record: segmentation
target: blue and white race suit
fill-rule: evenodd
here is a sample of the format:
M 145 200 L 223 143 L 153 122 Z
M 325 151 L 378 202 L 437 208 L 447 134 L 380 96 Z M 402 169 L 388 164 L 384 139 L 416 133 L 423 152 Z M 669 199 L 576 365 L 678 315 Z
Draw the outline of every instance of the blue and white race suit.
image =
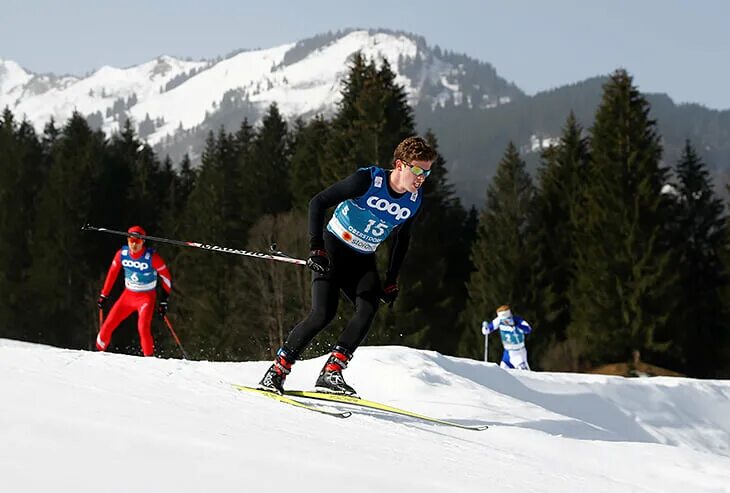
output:
M 482 332 L 485 336 L 499 329 L 504 350 L 500 367 L 505 368 L 530 370 L 527 358 L 527 353 L 525 345 L 525 335 L 530 333 L 532 329 L 528 322 L 518 316 L 513 316 L 504 318 L 497 317 L 490 322 L 483 321 L 482 325 Z

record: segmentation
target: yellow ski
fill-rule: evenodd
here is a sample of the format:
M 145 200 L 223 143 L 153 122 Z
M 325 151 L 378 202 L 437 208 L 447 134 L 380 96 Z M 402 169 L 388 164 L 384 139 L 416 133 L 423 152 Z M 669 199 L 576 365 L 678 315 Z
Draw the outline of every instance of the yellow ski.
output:
M 339 418 L 347 418 L 353 414 L 349 411 L 337 411 L 325 409 L 318 406 L 307 404 L 286 396 L 283 396 L 273 392 L 255 388 L 234 384 L 231 385 L 238 390 L 262 395 L 268 397 L 277 401 L 301 408 Z
M 392 413 L 419 419 L 425 421 L 468 430 L 479 431 L 486 430 L 488 425 L 465 425 L 432 417 L 401 409 L 381 403 L 367 400 L 357 397 L 319 392 L 293 390 L 284 392 L 286 396 L 304 398 L 348 404 Z

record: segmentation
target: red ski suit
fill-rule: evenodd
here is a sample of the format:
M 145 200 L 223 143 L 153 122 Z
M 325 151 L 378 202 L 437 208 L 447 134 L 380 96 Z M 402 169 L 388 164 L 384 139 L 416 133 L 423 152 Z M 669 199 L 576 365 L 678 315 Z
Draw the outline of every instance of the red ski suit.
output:
M 109 269 L 101 294 L 108 296 L 121 270 L 125 269 L 125 289 L 110 311 L 103 323 L 97 337 L 96 346 L 98 350 L 105 351 L 109 345 L 113 333 L 120 323 L 136 310 L 138 314 L 138 331 L 143 354 L 147 356 L 152 356 L 154 352 L 154 346 L 151 330 L 151 322 L 155 307 L 157 278 L 161 278 L 163 288 L 169 296 L 171 289 L 171 275 L 162 257 L 151 249 L 145 247 L 136 255 L 123 246 L 116 254 Z M 142 284 L 135 282 L 141 265 L 143 269 L 150 269 L 145 259 L 151 260 L 151 272 L 147 273 L 146 283 Z M 125 262 L 123 263 L 123 250 L 125 254 Z

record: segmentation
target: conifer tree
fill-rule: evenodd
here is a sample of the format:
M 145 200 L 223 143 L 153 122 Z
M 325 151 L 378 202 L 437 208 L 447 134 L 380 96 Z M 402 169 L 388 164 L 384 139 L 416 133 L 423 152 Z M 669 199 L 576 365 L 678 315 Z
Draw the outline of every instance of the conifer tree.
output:
M 623 70 L 616 70 L 604 87 L 604 94 L 592 128 L 591 151 L 592 161 L 587 178 L 582 207 L 576 221 L 576 274 L 570 292 L 572 319 L 568 333 L 584 351 L 584 362 L 589 364 L 629 360 L 633 350 L 639 350 L 645 356 L 652 351 L 664 351 L 667 344 L 660 344 L 655 335 L 664 328 L 672 306 L 671 294 L 675 280 L 672 275 L 671 252 L 666 250 L 663 225 L 667 212 L 667 201 L 661 192 L 666 179 L 666 170 L 660 166 L 661 146 L 655 123 L 649 116 L 649 104 L 632 83 L 632 78 Z
M 138 144 L 133 160 L 133 173 L 128 192 L 128 215 L 130 224 L 141 224 L 149 231 L 159 231 L 162 211 L 165 207 L 166 197 L 165 190 L 170 177 L 165 175 L 156 156 L 151 147 L 145 144 Z
M 168 190 L 168 196 L 167 205 L 162 222 L 162 230 L 175 239 L 180 236 L 181 222 L 181 217 L 187 205 L 189 196 L 195 185 L 197 177 L 196 169 L 193 168 L 189 155 L 185 154 L 181 161 L 177 172 L 173 171 L 173 177 Z
M 188 249 L 180 249 L 175 257 L 175 268 L 177 300 L 175 312 L 171 316 L 180 328 L 180 336 L 190 341 L 191 347 L 197 348 L 197 356 L 212 359 L 222 358 L 226 350 L 226 317 L 229 313 L 229 304 L 232 294 L 227 289 L 231 271 L 236 259 L 232 255 Z M 232 183 L 225 173 L 231 168 L 226 161 L 234 159 L 232 141 L 221 129 L 217 138 L 211 131 L 207 138 L 197 181 L 189 196 L 182 218 L 181 235 L 207 243 L 228 245 L 230 212 L 227 197 L 226 186 Z
M 186 153 L 183 157 L 180 166 L 179 179 L 177 183 L 177 188 L 176 201 L 182 204 L 186 204 L 189 196 L 193 188 L 197 179 L 197 174 L 196 169 L 193 168 L 189 155 Z
M 574 266 L 574 247 L 576 230 L 574 220 L 582 207 L 581 196 L 589 159 L 587 138 L 583 137 L 583 130 L 571 112 L 563 129 L 562 136 L 557 146 L 551 147 L 542 154 L 543 165 L 539 170 L 539 189 L 536 202 L 534 248 L 537 260 L 535 264 L 536 287 L 537 293 L 536 316 L 541 328 L 531 336 L 530 353 L 534 361 L 538 361 L 550 346 L 561 345 L 571 318 L 571 302 L 567 291 L 572 282 Z M 566 361 L 557 361 L 555 356 L 546 355 L 549 360 L 539 366 L 546 369 L 567 370 L 572 366 Z
M 33 128 L 28 122 L 24 121 L 18 125 L 9 109 L 6 109 L 0 119 L 0 272 L 0 293 L 4 293 L 0 298 L 0 337 L 23 337 L 23 325 L 30 321 L 24 306 L 27 287 L 27 274 L 31 261 L 29 246 L 32 234 L 34 203 L 39 189 L 45 180 L 46 172 L 40 144 Z
M 289 181 L 290 147 L 288 129 L 287 124 L 280 113 L 276 104 L 272 104 L 263 118 L 261 126 L 252 142 L 250 166 L 247 167 L 247 173 L 245 194 L 256 199 L 250 204 L 257 208 L 252 211 L 249 220 L 254 223 L 262 214 L 276 214 L 291 209 L 291 193 L 288 187 Z
M 55 121 L 52 117 L 44 127 L 43 135 L 41 141 L 42 148 L 48 162 L 46 167 L 50 168 L 50 151 L 52 146 L 60 135 L 60 132 L 55 123 Z
M 256 135 L 254 128 L 249 123 L 247 118 L 244 119 L 234 137 L 234 144 L 237 152 L 244 155 L 251 152 L 252 148 L 252 144 Z
M 343 96 L 333 121 L 332 137 L 327 148 L 327 165 L 322 171 L 324 183 L 331 183 L 343 179 L 361 167 L 373 165 L 387 167 L 391 164 L 393 151 L 403 139 L 415 133 L 412 109 L 407 104 L 404 87 L 395 84 L 394 75 L 387 62 L 383 62 L 379 70 L 373 61 L 368 63 L 359 52 L 354 57 L 344 83 Z
M 248 120 L 244 119 L 233 138 L 233 143 L 235 158 L 232 170 L 232 179 L 236 180 L 235 185 L 236 200 L 231 205 L 231 212 L 236 215 L 235 227 L 232 233 L 235 237 L 236 244 L 242 247 L 248 243 L 248 232 L 250 228 L 258 219 L 261 213 L 261 196 L 252 177 L 259 176 L 259 170 L 257 170 L 259 155 L 254 155 L 254 144 L 258 135 L 255 129 L 249 124 Z M 283 182 L 278 186 L 286 186 Z M 233 186 L 230 192 L 233 193 Z M 280 178 L 284 180 L 285 176 Z
M 726 330 L 723 337 L 724 341 L 720 361 L 721 362 L 718 374 L 721 378 L 726 378 L 730 377 L 730 342 L 728 339 L 730 335 Z M 720 253 L 720 257 L 722 262 L 722 267 L 725 273 L 730 272 L 730 226 L 728 226 L 728 216 L 726 213 L 725 218 L 726 223 L 725 231 L 726 231 L 724 243 Z M 726 310 L 725 318 L 727 315 L 727 311 L 730 306 L 730 282 L 725 282 L 721 290 L 721 300 Z M 730 196 L 730 184 L 726 188 L 726 194 Z M 727 210 L 728 204 L 725 204 Z
M 104 195 L 98 198 L 102 207 L 99 223 L 108 227 L 125 230 L 136 222 L 138 222 L 149 231 L 153 231 L 151 225 L 145 224 L 144 219 L 136 215 L 138 204 L 132 204 L 131 200 L 133 196 L 131 189 L 134 175 L 136 171 L 139 147 L 143 144 L 138 140 L 131 121 L 127 120 L 121 131 L 112 135 L 106 151 L 105 164 L 99 179 L 100 192 Z M 112 245 L 111 239 L 104 240 L 100 238 L 99 241 L 104 244 Z
M 673 223 L 675 236 L 674 247 L 678 255 L 678 263 L 680 295 L 680 304 L 672 321 L 672 338 L 677 356 L 681 357 L 684 372 L 696 377 L 707 377 L 718 376 L 718 372 L 722 367 L 723 350 L 730 342 L 725 321 L 728 314 L 721 299 L 721 291 L 728 283 L 728 275 L 720 257 L 725 244 L 727 231 L 723 203 L 714 193 L 710 176 L 706 166 L 697 154 L 691 143 L 687 141 L 682 155 L 676 167 L 677 181 L 677 208 Z
M 202 166 L 194 175 L 195 185 L 189 193 L 182 218 L 181 235 L 207 242 L 237 248 L 245 248 L 252 215 L 250 211 L 246 213 L 246 207 L 252 207 L 253 198 L 247 195 L 245 187 L 252 180 L 246 168 L 251 161 L 250 152 L 256 136 L 249 124 L 244 122 L 236 135 L 227 134 L 222 127 L 217 136 L 209 134 L 202 160 Z M 236 322 L 240 317 L 233 308 L 239 306 L 242 288 L 246 280 L 237 278 L 235 271 L 242 261 L 241 257 L 206 251 L 203 258 L 190 250 L 178 252 L 175 258 L 175 265 L 179 277 L 178 288 L 183 299 L 179 317 L 190 327 L 188 335 L 198 347 L 200 355 L 211 358 L 233 357 L 231 342 L 234 333 L 239 329 Z
M 323 182 L 322 169 L 327 166 L 326 157 L 326 148 L 331 132 L 330 124 L 321 117 L 318 116 L 306 123 L 299 122 L 295 132 L 291 162 L 291 186 L 293 207 L 300 210 L 307 210 L 309 202 L 313 196 L 331 184 Z
M 93 200 L 103 164 L 105 142 L 103 134 L 91 131 L 84 117 L 75 112 L 51 147 L 52 166 L 39 196 L 31 248 L 33 263 L 30 272 L 32 292 L 36 303 L 27 308 L 34 314 L 34 330 L 40 331 L 38 341 L 72 348 L 91 347 L 97 331 L 95 299 L 99 286 L 89 286 L 89 280 L 94 278 L 90 264 L 100 260 L 94 257 L 93 244 L 79 231 L 82 224 L 95 220 L 97 204 Z
M 466 327 L 460 342 L 460 354 L 481 359 L 483 355 L 483 337 L 480 329 L 482 321 L 494 319 L 496 307 L 506 303 L 513 304 L 519 313 L 529 320 L 533 312 L 530 304 L 533 294 L 531 283 L 532 253 L 529 249 L 531 210 L 534 205 L 536 190 L 526 169 L 526 165 L 514 144 L 510 143 L 497 169 L 495 177 L 487 188 L 485 209 L 481 213 L 471 257 L 474 268 L 467 286 L 468 299 L 462 320 Z M 490 344 L 490 361 L 499 361 L 501 352 L 498 344 Z

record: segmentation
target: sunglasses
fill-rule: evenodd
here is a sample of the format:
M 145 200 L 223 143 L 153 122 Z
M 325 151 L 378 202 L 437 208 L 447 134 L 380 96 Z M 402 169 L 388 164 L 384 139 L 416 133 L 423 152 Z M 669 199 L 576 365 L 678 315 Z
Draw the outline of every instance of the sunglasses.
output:
M 128 242 L 131 243 L 135 244 L 142 243 L 144 239 L 132 237 L 128 237 Z
M 401 163 L 408 167 L 411 172 L 416 176 L 422 176 L 426 178 L 430 175 L 431 171 L 430 169 L 426 170 L 418 166 L 406 162 L 402 160 L 401 159 Z

